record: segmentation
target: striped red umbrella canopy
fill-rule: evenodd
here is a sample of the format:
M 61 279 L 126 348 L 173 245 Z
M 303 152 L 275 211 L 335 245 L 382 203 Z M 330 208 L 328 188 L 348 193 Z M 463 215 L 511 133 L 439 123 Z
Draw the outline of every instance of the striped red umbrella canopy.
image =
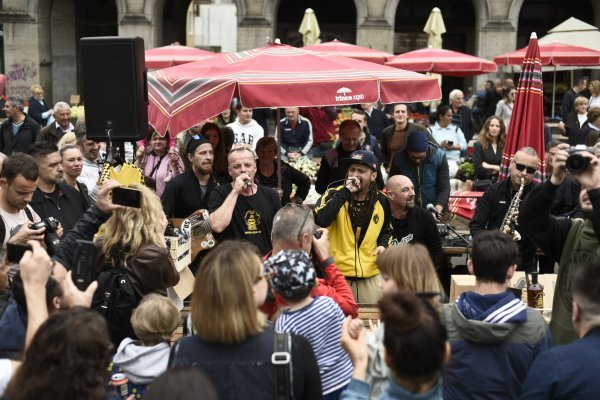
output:
M 170 46 L 159 47 L 151 49 L 145 51 L 145 58 L 146 68 L 152 69 L 167 68 L 172 66 L 179 65 L 196 61 L 203 61 L 214 57 L 216 53 L 192 47 L 177 45 L 168 45 Z
M 544 118 L 543 107 L 543 86 L 540 53 L 536 34 L 533 32 L 522 64 L 522 69 L 519 80 L 506 142 L 502 157 L 499 179 L 506 179 L 509 174 L 510 163 L 518 149 L 525 147 L 533 147 L 537 152 L 541 161 L 534 179 L 539 182 L 544 180 L 545 174 Z
M 600 52 L 589 48 L 559 43 L 555 43 L 539 45 L 540 57 L 540 62 L 542 66 L 595 66 L 600 65 Z M 522 65 L 524 61 L 528 47 L 526 47 L 515 51 L 494 57 L 494 62 L 498 65 Z
M 330 55 L 341 56 L 380 64 L 384 64 L 387 58 L 393 57 L 393 54 L 374 49 L 369 48 L 347 43 L 335 39 L 332 41 L 303 47 L 302 49 L 320 52 Z
M 467 76 L 495 72 L 497 69 L 495 64 L 491 61 L 464 53 L 449 50 L 434 48 L 425 48 L 401 54 L 394 57 L 388 60 L 385 65 L 417 72 L 430 72 L 450 76 Z
M 305 106 L 339 106 L 380 101 L 384 103 L 424 101 L 441 98 L 441 92 L 436 79 L 420 74 L 344 57 L 329 56 L 280 44 L 270 44 L 262 48 L 236 53 L 219 55 L 214 61 L 192 63 L 155 71 L 148 74 L 149 122 L 162 135 L 165 131 L 180 132 L 207 118 L 218 114 L 228 108 L 234 95 L 238 97 L 244 106 L 254 108 Z

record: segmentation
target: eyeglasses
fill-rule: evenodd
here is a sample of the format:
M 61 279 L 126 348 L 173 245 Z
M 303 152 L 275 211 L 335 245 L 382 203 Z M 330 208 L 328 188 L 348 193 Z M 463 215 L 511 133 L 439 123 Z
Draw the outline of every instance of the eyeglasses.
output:
M 284 206 L 284 208 L 300 208 L 306 210 L 306 211 L 303 218 L 302 223 L 298 231 L 298 232 L 297 236 L 299 241 L 301 240 L 301 236 L 302 232 L 303 229 L 306 224 L 306 222 L 311 211 L 309 207 L 303 204 L 291 203 L 289 203 Z
M 517 170 L 523 172 L 525 169 L 528 174 L 533 174 L 536 172 L 537 168 L 528 166 L 518 163 L 515 162 L 515 166 Z

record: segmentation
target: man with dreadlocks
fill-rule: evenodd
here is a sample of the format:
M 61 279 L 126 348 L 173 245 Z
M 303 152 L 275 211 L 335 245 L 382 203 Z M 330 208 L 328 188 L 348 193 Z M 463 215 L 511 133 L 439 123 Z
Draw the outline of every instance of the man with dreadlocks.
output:
M 381 296 L 379 270 L 375 263 L 376 257 L 390 245 L 393 232 L 391 225 L 391 215 L 389 203 L 385 195 L 378 190 L 375 182 L 377 175 L 377 160 L 372 152 L 365 150 L 358 150 L 353 152 L 348 160 L 349 166 L 344 185 L 328 189 L 317 203 L 315 221 L 318 225 L 329 229 L 330 249 L 337 266 L 346 278 L 353 291 L 357 303 L 376 303 Z

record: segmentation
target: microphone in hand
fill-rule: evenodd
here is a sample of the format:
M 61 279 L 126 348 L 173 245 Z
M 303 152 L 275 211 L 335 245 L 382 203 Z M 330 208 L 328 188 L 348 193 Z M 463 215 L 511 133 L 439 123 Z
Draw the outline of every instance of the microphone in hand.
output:
M 252 181 L 248 178 L 244 179 L 243 181 L 246 188 L 250 187 L 252 185 Z
M 441 215 L 440 211 L 437 210 L 434 205 L 430 203 L 431 204 L 427 204 L 426 209 L 431 212 L 435 214 L 436 216 L 436 218 L 441 219 L 442 215 Z

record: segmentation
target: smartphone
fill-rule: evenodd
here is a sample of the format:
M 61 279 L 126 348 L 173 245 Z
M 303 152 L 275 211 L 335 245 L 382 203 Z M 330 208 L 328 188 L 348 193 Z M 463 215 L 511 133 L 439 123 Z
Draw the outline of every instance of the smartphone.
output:
M 125 206 L 130 207 L 140 208 L 141 200 L 141 191 L 134 189 L 121 187 L 117 187 L 112 190 L 112 200 L 113 204 L 121 205 Z
M 18 264 L 25 252 L 32 249 L 31 245 L 23 244 L 11 243 L 7 243 L 6 252 L 6 259 L 8 263 L 14 264 Z
M 72 279 L 74 283 L 79 290 L 85 291 L 94 278 L 94 269 L 98 248 L 94 242 L 85 240 L 76 240 L 76 247 L 74 255 L 75 264 L 72 269 Z

